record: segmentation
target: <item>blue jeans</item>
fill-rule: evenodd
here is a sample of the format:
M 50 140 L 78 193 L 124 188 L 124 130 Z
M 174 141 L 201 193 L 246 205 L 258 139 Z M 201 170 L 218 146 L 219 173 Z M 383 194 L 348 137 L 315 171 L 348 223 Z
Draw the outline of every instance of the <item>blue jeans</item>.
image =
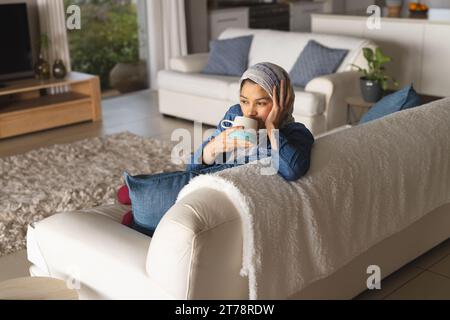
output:
M 222 164 L 195 170 L 180 171 L 148 175 L 141 175 L 131 176 L 125 173 L 125 180 L 127 184 L 132 204 L 133 217 L 132 228 L 147 235 L 152 236 L 155 230 L 157 225 L 164 215 L 175 203 L 180 190 L 193 178 L 199 175 L 216 172 L 233 167 L 238 166 L 235 164 Z

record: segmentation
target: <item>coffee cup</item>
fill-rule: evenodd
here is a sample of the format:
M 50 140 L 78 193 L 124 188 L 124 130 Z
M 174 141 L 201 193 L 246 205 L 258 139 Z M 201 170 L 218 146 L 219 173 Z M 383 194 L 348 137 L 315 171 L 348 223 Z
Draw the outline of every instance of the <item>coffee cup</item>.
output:
M 234 121 L 228 120 L 222 120 L 220 124 L 223 129 L 226 129 L 231 127 L 235 127 L 242 126 L 244 130 L 241 130 L 233 132 L 229 135 L 230 138 L 234 138 L 242 140 L 246 140 L 256 144 L 257 139 L 256 137 L 258 128 L 258 124 L 257 120 L 251 118 L 240 116 L 236 116 Z M 225 126 L 224 123 L 230 123 L 232 126 Z
M 220 124 L 223 129 L 227 129 L 231 127 L 234 127 L 241 126 L 245 129 L 259 130 L 258 129 L 258 124 L 257 120 L 250 118 L 242 116 L 236 116 L 234 120 L 234 121 L 223 119 Z M 232 126 L 227 126 L 223 125 L 226 123 L 230 123 L 231 125 Z

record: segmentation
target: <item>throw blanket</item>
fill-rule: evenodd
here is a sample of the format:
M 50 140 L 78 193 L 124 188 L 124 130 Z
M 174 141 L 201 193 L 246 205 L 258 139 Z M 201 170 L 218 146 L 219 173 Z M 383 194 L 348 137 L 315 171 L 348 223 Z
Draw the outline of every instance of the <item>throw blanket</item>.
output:
M 223 191 L 233 200 L 243 220 L 243 263 L 241 274 L 249 278 L 249 299 L 284 299 L 317 280 L 328 276 L 380 241 L 405 228 L 431 211 L 450 202 L 450 99 L 444 99 L 430 104 L 396 113 L 379 120 L 323 137 L 317 140 L 313 149 L 311 168 L 307 175 L 295 182 L 287 182 L 277 175 L 264 176 L 259 173 L 264 164 L 255 162 L 213 174 L 196 177 L 180 192 L 178 200 L 197 189 L 206 187 Z

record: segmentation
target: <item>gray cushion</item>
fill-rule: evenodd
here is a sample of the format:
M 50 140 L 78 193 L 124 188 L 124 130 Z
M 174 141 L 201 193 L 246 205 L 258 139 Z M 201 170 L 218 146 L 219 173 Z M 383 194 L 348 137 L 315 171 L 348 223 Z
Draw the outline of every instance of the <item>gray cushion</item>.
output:
M 309 81 L 320 76 L 334 73 L 338 68 L 348 52 L 346 49 L 335 49 L 324 46 L 314 40 L 310 40 L 305 47 L 299 56 L 290 73 L 291 80 L 294 85 L 305 87 Z
M 208 63 L 201 73 L 233 76 L 241 76 L 247 68 L 248 64 L 248 55 L 252 41 L 253 35 L 245 36 L 235 38 L 220 40 L 214 40 L 210 42 L 210 50 Z

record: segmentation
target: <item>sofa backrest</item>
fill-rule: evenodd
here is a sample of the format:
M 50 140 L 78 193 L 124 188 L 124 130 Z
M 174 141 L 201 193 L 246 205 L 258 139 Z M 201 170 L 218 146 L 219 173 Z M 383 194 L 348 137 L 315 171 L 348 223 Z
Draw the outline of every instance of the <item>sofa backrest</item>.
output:
M 309 252 L 343 252 L 349 257 L 349 251 L 356 252 L 361 251 L 361 245 L 378 238 L 378 242 L 398 231 L 405 221 L 411 223 L 439 206 L 450 202 L 450 129 L 450 97 L 422 106 L 401 111 L 370 122 L 317 139 L 313 151 L 310 171 L 296 185 L 302 187 L 296 208 L 314 224 L 313 233 L 321 244 L 320 250 L 328 247 L 328 251 L 313 251 L 311 246 Z M 239 276 L 242 265 L 243 249 L 243 224 L 235 202 L 220 184 L 204 186 L 193 191 L 194 184 L 190 184 L 191 192 L 180 197 L 178 202 L 163 217 L 151 241 L 147 258 L 147 273 L 175 299 L 245 299 L 248 295 L 248 278 Z M 253 184 L 264 186 L 264 194 L 275 194 L 287 195 L 295 188 L 293 183 L 280 183 L 283 179 L 274 175 L 265 176 L 263 181 L 260 174 L 255 174 Z M 326 218 L 328 222 L 349 219 L 349 229 L 332 228 L 337 222 L 319 225 L 319 217 Z M 255 165 L 237 167 L 226 171 L 239 176 L 245 171 L 258 170 Z M 345 242 L 342 234 L 351 234 Z M 284 201 L 285 197 L 279 197 L 274 200 Z M 323 261 L 331 262 L 327 256 Z
M 268 61 L 279 65 L 289 72 L 309 40 L 314 40 L 327 47 L 343 49 L 349 49 L 348 53 L 338 69 L 337 72 L 352 70 L 351 64 L 355 64 L 362 67 L 368 66 L 362 54 L 362 47 L 375 47 L 375 44 L 369 40 L 353 37 L 311 33 L 292 32 L 262 29 L 228 28 L 220 34 L 219 39 L 225 39 L 248 35 L 254 35 L 249 54 L 249 66 L 261 62 Z

